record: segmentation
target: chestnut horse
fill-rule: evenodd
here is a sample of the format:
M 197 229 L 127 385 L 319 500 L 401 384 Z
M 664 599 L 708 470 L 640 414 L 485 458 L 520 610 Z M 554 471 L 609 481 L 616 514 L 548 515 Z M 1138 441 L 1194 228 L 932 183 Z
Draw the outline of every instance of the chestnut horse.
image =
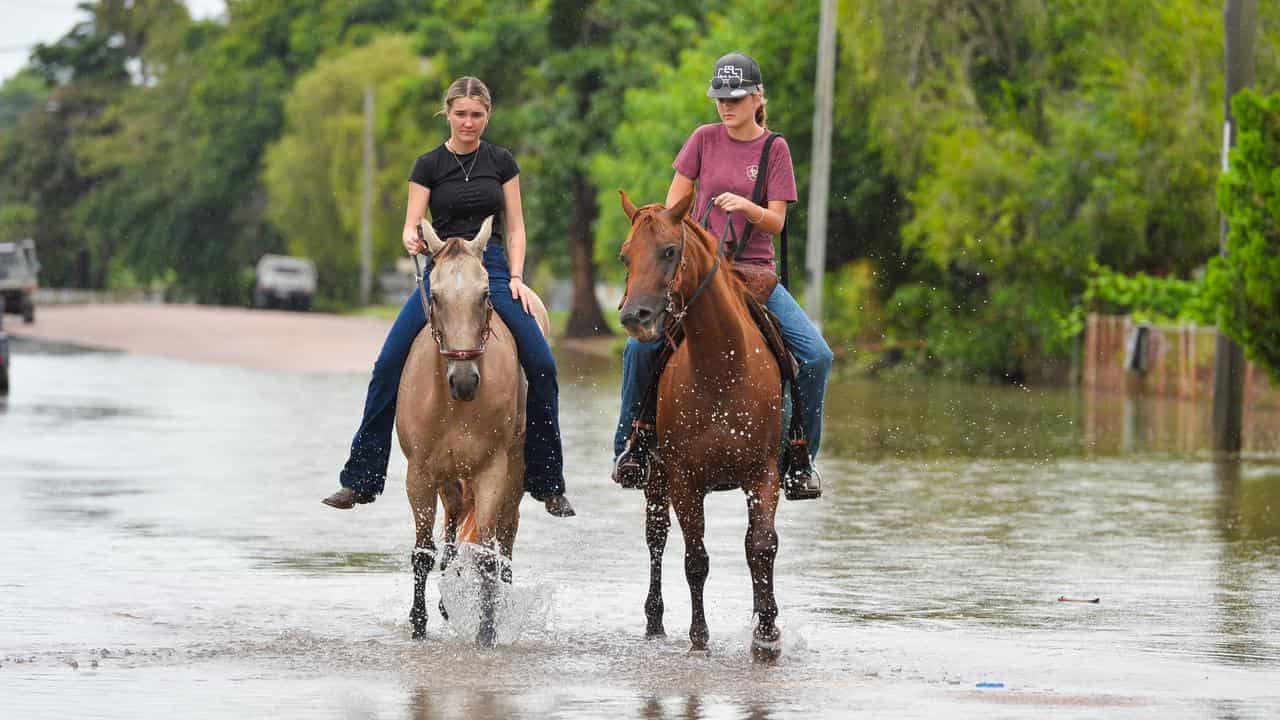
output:
M 493 227 L 490 216 L 474 239 L 451 238 L 443 242 L 425 220 L 419 226 L 434 263 L 429 281 L 428 325 L 415 339 L 402 374 L 397 403 L 396 424 L 399 442 L 408 462 L 406 486 L 418 533 L 412 562 L 415 580 L 411 619 L 415 639 L 424 637 L 427 617 L 424 594 L 427 577 L 435 562 L 436 549 L 432 536 L 438 496 L 445 509 L 445 552 L 441 564 L 442 570 L 456 554 L 456 542 L 476 543 L 489 549 L 481 558 L 481 618 L 476 643 L 491 647 L 495 641 L 494 611 L 499 562 L 494 551 L 511 558 L 519 520 L 519 505 L 523 492 L 526 388 L 513 337 L 489 303 L 489 277 L 481 261 Z M 534 295 L 532 307 L 544 335 L 549 326 L 546 309 Z
M 637 210 L 623 191 L 620 201 L 633 225 L 620 254 L 628 270 L 626 291 L 619 319 L 632 337 L 645 342 L 671 335 L 680 324 L 686 338 L 671 357 L 660 379 L 656 423 L 657 451 L 662 461 L 645 489 L 647 502 L 646 536 L 650 554 L 650 591 L 645 605 L 648 637 L 663 636 L 661 580 L 661 563 L 670 524 L 669 507 L 673 507 L 685 539 L 685 571 L 692 599 L 690 638 L 693 651 L 706 651 L 709 633 L 704 614 L 703 591 L 710 565 L 704 543 L 704 499 L 709 491 L 740 488 L 746 493 L 748 520 L 745 548 L 754 590 L 754 609 L 758 619 L 751 648 L 755 660 L 776 660 L 780 651 L 780 633 L 775 624 L 777 609 L 773 587 L 773 571 L 778 542 L 775 519 L 780 487 L 779 464 L 782 436 L 782 392 L 779 366 L 748 311 L 743 284 L 721 265 L 721 253 L 716 240 L 688 216 L 693 192 L 670 208 L 650 204 Z

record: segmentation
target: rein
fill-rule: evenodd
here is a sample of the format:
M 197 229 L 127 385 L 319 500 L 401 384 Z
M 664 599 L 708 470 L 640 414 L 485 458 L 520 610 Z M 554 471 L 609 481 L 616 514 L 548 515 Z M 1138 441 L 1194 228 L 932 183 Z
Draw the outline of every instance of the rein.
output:
M 470 361 L 481 357 L 485 351 L 488 339 L 493 335 L 491 320 L 494 309 L 490 299 L 486 299 L 486 309 L 485 322 L 481 332 L 480 347 L 456 350 L 447 350 L 443 334 L 434 321 L 433 306 L 425 290 L 423 269 L 419 266 L 417 254 L 411 254 L 415 267 L 418 292 L 427 321 L 431 328 L 431 334 L 437 345 L 440 355 L 451 361 Z M 434 266 L 436 257 L 439 253 L 428 256 L 430 261 L 426 266 L 428 272 Z M 418 230 L 419 238 L 426 242 L 420 226 Z

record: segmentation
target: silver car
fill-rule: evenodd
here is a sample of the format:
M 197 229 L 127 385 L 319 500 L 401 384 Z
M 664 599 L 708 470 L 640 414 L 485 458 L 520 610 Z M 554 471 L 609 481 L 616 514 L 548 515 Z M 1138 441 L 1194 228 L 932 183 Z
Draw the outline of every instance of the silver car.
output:
M 315 264 L 310 260 L 305 258 L 267 254 L 258 261 L 256 268 L 256 279 L 253 296 L 254 306 L 260 308 L 287 307 L 303 310 L 310 308 L 317 286 L 317 275 Z

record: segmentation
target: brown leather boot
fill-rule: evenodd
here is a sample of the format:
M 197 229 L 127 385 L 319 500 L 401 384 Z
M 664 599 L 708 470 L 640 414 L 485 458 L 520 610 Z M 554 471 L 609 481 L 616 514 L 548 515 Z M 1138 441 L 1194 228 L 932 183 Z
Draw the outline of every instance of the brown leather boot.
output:
M 574 517 L 576 513 L 569 501 L 563 494 L 557 494 L 542 498 L 546 511 L 551 515 L 555 517 Z
M 376 501 L 376 495 L 358 493 L 351 488 L 343 487 L 340 490 L 325 498 L 321 501 L 327 505 L 339 509 L 351 509 L 357 504 L 367 504 Z

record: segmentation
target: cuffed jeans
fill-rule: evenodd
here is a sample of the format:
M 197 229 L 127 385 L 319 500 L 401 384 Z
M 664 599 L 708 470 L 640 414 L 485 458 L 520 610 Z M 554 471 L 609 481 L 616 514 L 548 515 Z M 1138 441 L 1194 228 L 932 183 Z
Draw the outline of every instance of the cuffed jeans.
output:
M 788 291 L 780 283 L 770 296 L 765 306 L 781 321 L 783 339 L 799 363 L 799 372 L 792 392 L 802 412 L 801 421 L 808 443 L 811 459 L 816 457 L 820 444 L 824 398 L 833 355 L 822 335 Z M 622 453 L 643 400 L 663 338 L 651 342 L 627 341 L 623 356 L 623 372 L 620 416 L 614 439 L 615 458 Z
M 510 293 L 510 275 L 504 249 L 497 244 L 486 247 L 483 263 L 489 274 L 490 296 L 494 308 L 514 337 L 520 363 L 528 380 L 525 451 L 525 490 L 539 498 L 564 492 L 563 455 L 558 419 L 558 385 L 555 361 L 548 343 L 536 321 Z M 349 457 L 340 475 L 341 484 L 363 494 L 380 494 L 384 487 L 395 417 L 395 405 L 402 372 L 413 342 L 428 321 L 416 287 L 400 311 L 374 365 L 361 423 L 353 439 Z

